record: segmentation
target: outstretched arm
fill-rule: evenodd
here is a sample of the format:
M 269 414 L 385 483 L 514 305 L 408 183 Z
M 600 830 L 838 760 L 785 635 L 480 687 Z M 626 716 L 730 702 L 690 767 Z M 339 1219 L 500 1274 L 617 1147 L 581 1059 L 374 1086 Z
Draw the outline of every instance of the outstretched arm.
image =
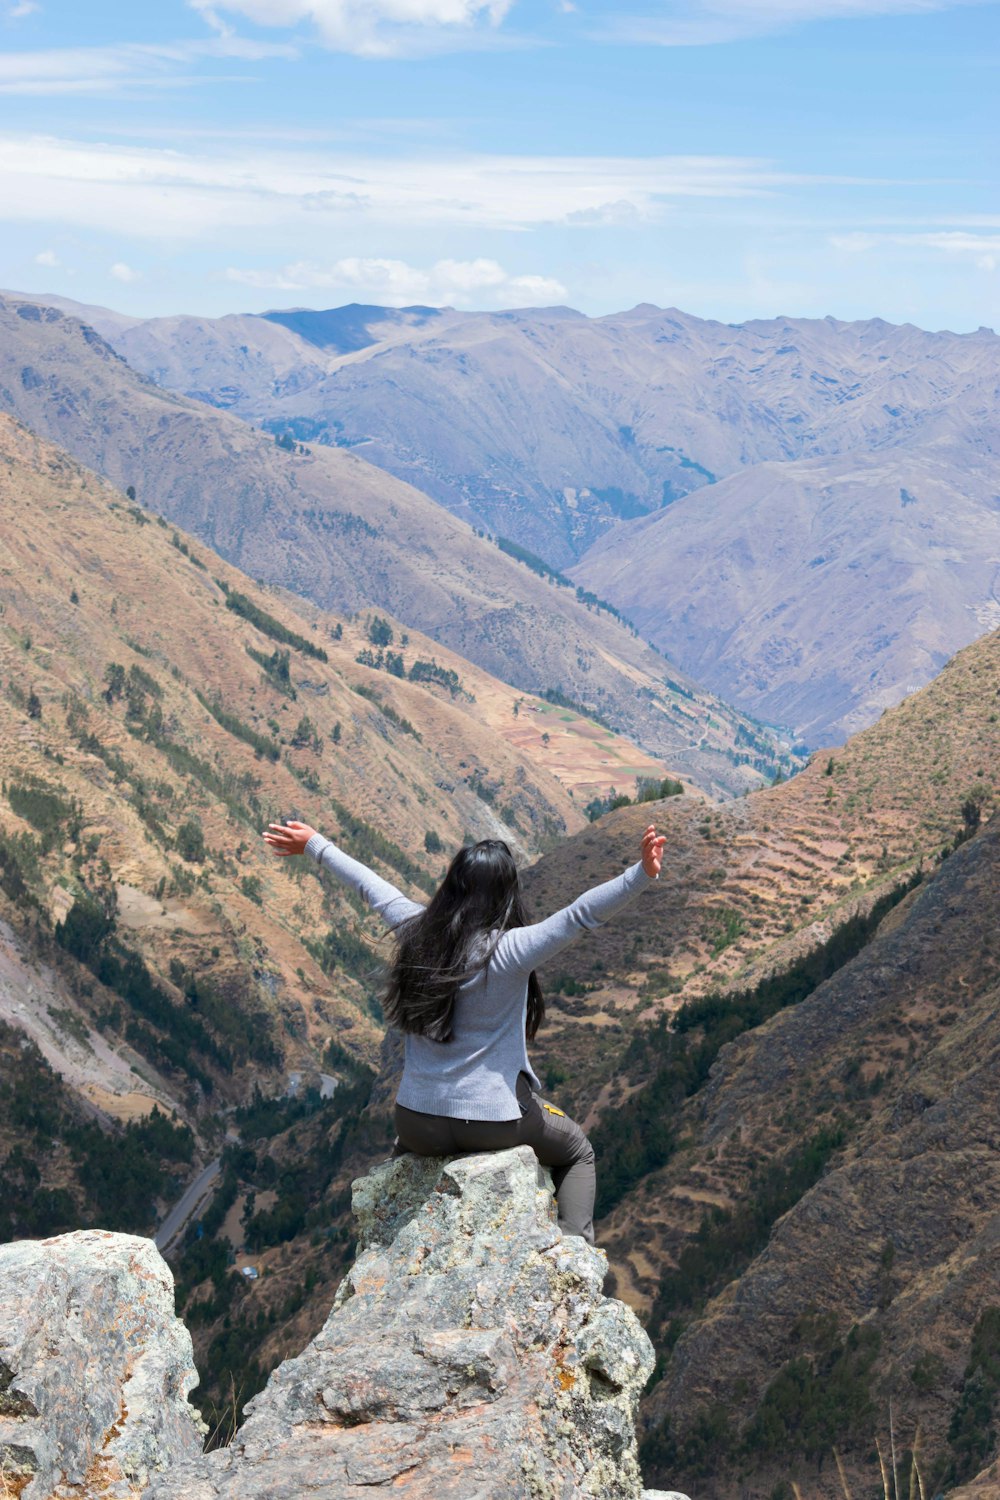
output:
M 643 835 L 641 859 L 617 877 L 586 892 L 571 904 L 539 923 L 510 930 L 501 938 L 496 950 L 495 960 L 499 968 L 511 971 L 529 971 L 560 952 L 584 932 L 602 925 L 654 882 L 659 877 L 666 838 L 658 835 L 651 824 Z
M 271 824 L 262 837 L 275 854 L 283 856 L 307 854 L 357 892 L 383 919 L 391 929 L 425 909 L 420 904 L 412 901 L 389 882 L 360 862 L 353 859 L 332 842 L 306 824 L 290 821 L 284 824 Z

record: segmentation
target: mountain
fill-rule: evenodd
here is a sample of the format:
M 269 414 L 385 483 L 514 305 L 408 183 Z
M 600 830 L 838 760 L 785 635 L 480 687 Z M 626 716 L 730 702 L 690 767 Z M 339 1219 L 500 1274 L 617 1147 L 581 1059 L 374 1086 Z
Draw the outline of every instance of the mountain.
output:
M 650 517 L 616 529 L 591 548 L 570 576 L 626 610 L 643 635 L 668 650 L 697 678 L 767 721 L 791 724 L 808 745 L 837 744 L 931 678 L 954 651 L 1000 623 L 1000 466 L 997 459 L 937 443 L 930 447 L 756 465 L 685 498 Z
M 0 667 L 5 709 L 0 735 L 5 780 L 0 805 L 0 1007 L 9 1093 L 0 1112 L 0 1148 L 16 1149 L 21 1095 L 14 1038 L 28 1034 L 39 1054 L 21 1074 L 57 1072 L 52 1108 L 106 1121 L 176 1110 L 212 1138 L 208 1101 L 244 1102 L 252 1079 L 280 1089 L 289 1070 L 317 1079 L 329 1041 L 359 1063 L 375 1059 L 380 1028 L 372 999 L 373 931 L 343 894 L 268 856 L 258 836 L 267 819 L 294 809 L 412 888 L 428 889 L 462 839 L 502 835 L 524 859 L 563 832 L 586 825 L 581 804 L 642 773 L 654 778 L 666 768 L 588 719 L 525 696 L 383 616 L 338 621 L 304 605 L 305 617 L 31 433 L 0 415 L 0 503 L 4 541 Z M 396 670 L 378 670 L 374 634 Z
M 995 919 L 1000 901 L 1000 816 L 950 856 L 904 913 L 887 921 L 871 945 L 806 999 L 724 1050 L 702 1095 L 677 1123 L 690 1134 L 681 1157 L 645 1183 L 643 1207 L 633 1202 L 648 1245 L 650 1204 L 659 1205 L 656 1262 L 663 1266 L 648 1327 L 664 1353 L 661 1380 L 646 1401 L 644 1458 L 651 1481 L 703 1488 L 720 1500 L 763 1500 L 789 1478 L 824 1500 L 843 1494 L 837 1464 L 846 1470 L 854 1493 L 875 1493 L 879 1484 L 878 1439 L 887 1464 L 895 1449 L 903 1494 L 919 1474 L 926 1495 L 949 1491 L 997 1457 L 995 1415 L 1000 1395 L 1000 1325 L 997 1199 L 1000 1183 L 996 1082 L 1000 1060 L 1000 950 Z M 685 1236 L 673 1206 L 690 1218 Z
M 967 828 L 1000 801 L 1000 631 L 958 652 L 932 682 L 833 753 L 818 754 L 790 781 L 717 806 L 690 795 L 612 812 L 549 850 L 525 875 L 530 910 L 544 914 L 572 898 L 584 884 L 631 861 L 645 825 L 654 820 L 668 839 L 664 868 L 655 891 L 640 898 L 634 919 L 616 922 L 574 945 L 543 977 L 551 998 L 551 1022 L 538 1036 L 542 1068 L 554 1069 L 574 1111 L 595 1120 L 630 1089 L 622 1062 L 634 1036 L 682 1004 L 753 987 L 791 968 L 853 926 L 863 927 L 880 902 L 900 894 L 918 869 L 931 869 Z
M 528 875 L 533 909 L 548 910 L 584 880 L 627 861 L 650 814 L 670 839 L 661 889 L 540 975 L 551 1002 L 551 1025 L 539 1036 L 534 1063 L 557 1102 L 586 1123 L 598 1156 L 598 1242 L 607 1249 L 620 1295 L 639 1310 L 658 1351 L 656 1382 L 641 1407 L 646 1481 L 724 1500 L 766 1500 L 792 1482 L 820 1500 L 877 1492 L 877 1437 L 888 1462 L 892 1418 L 904 1493 L 909 1493 L 913 1447 L 928 1496 L 972 1478 L 997 1455 L 989 1414 L 1000 1400 L 996 1204 L 1000 853 L 1000 631 L 959 652 L 931 684 L 786 784 L 713 810 L 683 798 L 611 814 L 546 855 Z
M 923 1059 L 956 1025 L 954 994 L 970 995 L 978 1019 L 980 985 L 988 986 L 995 929 L 992 887 L 969 885 L 964 904 L 935 897 L 985 840 L 971 833 L 998 803 L 1000 632 L 967 648 L 926 688 L 832 756 L 818 757 L 792 781 L 717 808 L 689 795 L 611 813 L 546 852 L 524 877 L 530 912 L 540 917 L 633 860 L 641 828 L 652 819 L 669 837 L 662 880 L 636 906 L 553 961 L 541 975 L 549 1016 L 530 1052 L 549 1099 L 586 1124 L 598 1156 L 598 1243 L 608 1252 L 618 1293 L 645 1321 L 658 1351 L 657 1377 L 670 1378 L 670 1349 L 684 1326 L 696 1349 L 702 1302 L 763 1254 L 773 1226 L 860 1135 L 869 1108 L 888 1141 L 893 1108 L 905 1113 L 909 1058 Z M 199 1241 L 189 1237 L 177 1257 L 178 1303 L 192 1322 L 206 1391 L 197 1398 L 211 1421 L 231 1421 L 230 1374 L 236 1391 L 260 1389 L 267 1371 L 321 1328 L 342 1266 L 349 1184 L 390 1148 L 398 1052 L 388 1036 L 371 1100 L 345 1135 L 337 1121 L 337 1098 L 297 1110 L 294 1100 L 239 1114 L 242 1145 L 229 1147 L 226 1179 Z M 698 1400 L 702 1388 L 728 1400 L 735 1360 L 711 1347 L 671 1430 L 662 1431 L 663 1393 L 654 1388 L 643 1407 L 647 1480 L 729 1500 L 733 1447 L 719 1444 L 720 1466 L 708 1489 L 699 1477 L 698 1431 L 713 1452 L 713 1427 Z M 225 1266 L 231 1246 L 245 1246 L 262 1278 L 260 1303 L 245 1304 Z M 919 999 L 907 1000 L 906 1030 L 891 1011 L 895 992 L 921 995 L 930 932 L 939 970 L 925 1033 Z M 883 1254 L 880 1222 L 862 1201 L 848 1226 L 861 1251 Z M 949 1313 L 949 1370 L 968 1356 L 978 1311 L 962 1324 L 957 1307 Z M 761 1365 L 761 1383 L 801 1351 L 780 1325 Z M 943 1385 L 937 1397 L 933 1458 L 951 1457 L 942 1439 L 960 1392 Z M 734 1423 L 753 1421 L 764 1385 L 743 1391 L 738 1372 L 731 1384 Z M 874 1002 L 859 1004 L 847 980 L 852 961 L 871 965 Z M 835 1474 L 827 1438 L 820 1473 L 796 1455 L 808 1494 Z M 785 1476 L 765 1453 L 752 1477 L 765 1499 Z M 804 1259 L 800 1284 L 790 1263 L 784 1273 L 789 1295 L 811 1296 L 816 1275 Z M 910 1420 L 908 1367 L 882 1381 Z M 867 1456 L 848 1451 L 836 1431 L 831 1442 L 867 1484 Z M 701 1223 L 714 1206 L 724 1214 L 699 1259 Z M 769 1066 L 741 1077 L 735 1065 L 766 1054 Z M 888 957 L 878 945 L 894 923 L 902 935 Z M 666 1309 L 657 1296 L 664 1286 L 686 1300 Z M 925 1225 L 929 1256 L 937 1233 L 932 1214 Z M 331 1139 L 339 1142 L 336 1170 L 328 1169 Z M 849 1333 L 844 1303 L 836 1338 Z M 924 927 L 910 929 L 921 902 Z
M 165 386 L 207 399 L 275 432 L 352 449 L 479 526 L 526 548 L 616 606 L 689 673 L 753 714 L 788 725 L 812 746 L 840 741 L 927 680 L 951 653 L 1000 620 L 997 385 L 1000 341 L 988 328 L 964 336 L 884 323 L 779 318 L 726 325 L 646 305 L 595 320 L 562 308 L 492 314 L 357 307 L 218 319 L 154 319 L 119 329 L 113 315 L 89 314 L 130 362 Z
M 533 560 L 510 555 L 414 490 L 343 450 L 277 442 L 230 415 L 162 390 L 130 369 L 91 328 L 53 309 L 2 300 L 0 307 L 0 406 L 202 539 L 247 572 L 342 612 L 378 607 L 522 690 L 582 704 L 702 786 L 719 791 L 738 791 L 795 762 L 777 748 L 769 731 L 700 690 L 647 645 L 610 610 Z

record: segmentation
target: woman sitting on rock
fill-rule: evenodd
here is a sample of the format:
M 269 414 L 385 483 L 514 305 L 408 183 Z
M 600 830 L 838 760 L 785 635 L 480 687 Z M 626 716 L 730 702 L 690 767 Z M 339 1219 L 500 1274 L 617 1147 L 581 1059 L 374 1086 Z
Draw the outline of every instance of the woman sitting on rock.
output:
M 526 923 L 516 865 L 506 842 L 491 839 L 460 849 L 427 906 L 415 902 L 304 823 L 269 824 L 263 838 L 277 855 L 308 854 L 357 892 L 386 922 L 398 941 L 383 1000 L 386 1021 L 405 1035 L 405 1064 L 395 1106 L 396 1156 L 405 1151 L 432 1156 L 499 1150 L 527 1144 L 553 1175 L 561 1230 L 594 1243 L 593 1214 L 596 1182 L 593 1149 L 579 1126 L 533 1091 L 542 1086 L 531 1068 L 526 1047 L 544 1018 L 544 1002 L 535 969 L 586 931 L 602 925 L 659 877 L 665 840 L 651 824 L 642 836 L 640 860 L 614 879 L 592 889 L 542 922 Z

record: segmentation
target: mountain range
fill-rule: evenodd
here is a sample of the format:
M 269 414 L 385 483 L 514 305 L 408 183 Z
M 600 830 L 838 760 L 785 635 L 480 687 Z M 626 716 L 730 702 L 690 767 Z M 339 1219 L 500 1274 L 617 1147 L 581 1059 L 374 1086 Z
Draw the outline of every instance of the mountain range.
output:
M 290 1072 L 315 1081 L 330 1042 L 355 1065 L 376 1060 L 381 1029 L 372 989 L 379 955 L 370 926 L 345 896 L 268 855 L 259 836 L 268 819 L 300 815 L 419 892 L 434 884 L 452 847 L 479 837 L 505 837 L 522 860 L 585 822 L 584 803 L 640 776 L 663 777 L 666 767 L 581 714 L 526 696 L 383 615 L 335 618 L 254 583 L 197 542 L 5 416 L 0 416 L 0 499 L 5 544 L 0 587 L 3 795 L 0 799 L 0 1020 L 25 1032 L 68 1089 L 68 1103 L 104 1124 L 175 1109 L 212 1139 L 211 1101 L 242 1102 L 253 1084 L 280 1093 Z M 0 1088 L 0 1145 L 15 1146 L 17 1110 Z M 76 1182 L 67 1158 L 61 1187 Z
M 0 407 L 204 541 L 247 573 L 341 612 L 378 607 L 520 689 L 582 705 L 710 791 L 738 792 L 798 763 L 761 724 L 706 693 L 648 645 L 610 609 L 583 590 L 496 545 L 413 488 L 343 449 L 277 442 L 236 417 L 162 389 L 137 373 L 88 325 L 53 308 L 0 299 Z
M 523 883 L 538 917 L 631 862 L 647 821 L 668 834 L 665 874 L 628 916 L 585 938 L 541 973 L 549 1017 L 531 1052 L 548 1097 L 584 1122 L 598 1153 L 598 1241 L 608 1250 L 617 1291 L 647 1323 L 658 1361 L 641 1413 L 646 1480 L 723 1500 L 835 1499 L 877 1492 L 880 1444 L 908 1490 L 988 1496 L 1000 1383 L 995 1205 L 1000 637 L 984 604 L 975 639 L 939 666 L 915 605 L 927 685 L 893 705 L 887 669 L 879 718 L 787 779 L 760 786 L 782 763 L 764 729 L 715 701 L 519 541 L 506 551 L 424 495 L 344 449 L 268 431 L 138 375 L 87 320 L 30 301 L 0 300 L 0 404 L 29 425 L 0 416 L 2 784 L 0 806 L 0 1132 L 6 1236 L 43 1235 L 79 1221 L 144 1231 L 216 1151 L 218 1186 L 175 1253 L 177 1299 L 194 1334 L 206 1415 L 228 1425 L 274 1366 L 319 1330 L 350 1254 L 349 1182 L 389 1148 L 397 1053 L 373 998 L 376 927 L 341 890 L 263 856 L 256 834 L 273 814 L 301 813 L 414 893 L 434 887 L 448 850 L 468 837 L 504 836 L 533 864 Z M 786 517 L 823 506 L 814 465 L 837 464 L 846 536 L 830 577 L 860 572 L 864 524 L 940 552 L 968 607 L 969 551 L 994 545 L 949 489 L 950 436 L 932 459 L 914 444 L 867 455 L 766 458 L 593 542 L 580 567 L 762 473 L 792 493 L 769 514 L 794 577 L 807 548 Z M 258 320 L 291 356 L 307 331 L 343 359 L 371 365 L 373 328 L 400 349 L 453 315 L 361 309 Z M 587 818 L 583 805 L 672 770 L 688 756 L 681 793 Z M 826 721 L 814 655 L 792 685 L 815 727 Z M 845 724 L 859 703 L 842 674 L 824 691 Z M 905 478 L 895 504 L 872 499 L 880 464 Z M 989 414 L 964 448 L 989 473 Z M 874 615 L 844 607 L 843 639 L 875 628 Z M 759 647 L 749 619 L 724 668 Z M 941 421 L 971 407 L 968 381 Z M 946 655 L 957 603 L 933 648 Z M 259 1271 L 253 1283 L 236 1273 L 236 1253 Z M 599 720 L 636 724 L 632 742 Z
M 838 742 L 927 680 L 953 651 L 1000 622 L 1000 441 L 995 396 L 1000 370 L 1000 341 L 988 328 L 964 336 L 884 323 L 780 318 L 728 325 L 645 304 L 621 314 L 591 319 L 565 308 L 487 313 L 354 306 L 208 319 L 185 317 L 132 320 L 91 307 L 80 310 L 133 366 L 166 387 L 187 393 L 297 440 L 343 447 L 415 486 L 455 514 L 528 550 L 612 604 L 694 678 L 759 718 L 785 725 L 813 747 Z

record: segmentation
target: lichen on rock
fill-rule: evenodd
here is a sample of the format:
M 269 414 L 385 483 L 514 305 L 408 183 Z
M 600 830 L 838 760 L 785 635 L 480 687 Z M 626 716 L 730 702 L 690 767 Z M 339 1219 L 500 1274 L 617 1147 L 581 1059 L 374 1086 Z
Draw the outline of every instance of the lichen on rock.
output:
M 181 1464 L 147 1491 L 151 1500 L 284 1500 L 307 1493 L 321 1500 L 341 1500 L 383 1484 L 411 1500 L 584 1500 L 638 1500 L 642 1493 L 633 1426 L 638 1399 L 653 1365 L 653 1347 L 630 1309 L 601 1295 L 607 1257 L 580 1237 L 562 1235 L 556 1223 L 550 1180 L 528 1146 L 512 1150 L 447 1158 L 402 1157 L 381 1164 L 353 1186 L 359 1237 L 357 1260 L 340 1286 L 325 1326 L 299 1357 L 285 1361 L 247 1407 L 247 1419 L 230 1447 Z
M 204 1427 L 186 1397 L 197 1381 L 189 1333 L 175 1315 L 172 1275 L 150 1239 L 90 1230 L 37 1241 L 18 1241 L 0 1246 L 0 1467 L 12 1479 L 29 1481 L 21 1490 L 22 1500 L 56 1500 L 100 1494 L 110 1500 L 141 1492 L 156 1472 L 201 1453 Z

